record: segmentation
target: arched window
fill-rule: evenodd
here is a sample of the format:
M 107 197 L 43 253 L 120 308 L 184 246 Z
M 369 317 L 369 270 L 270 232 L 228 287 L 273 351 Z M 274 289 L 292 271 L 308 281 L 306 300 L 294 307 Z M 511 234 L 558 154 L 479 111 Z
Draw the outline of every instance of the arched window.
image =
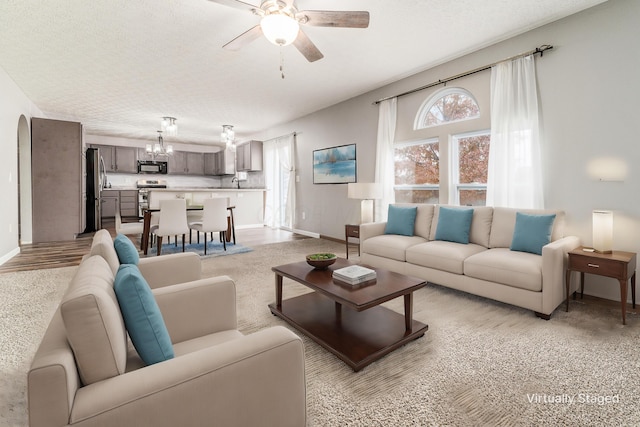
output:
M 463 88 L 446 88 L 436 92 L 424 102 L 418 111 L 414 124 L 414 130 L 422 129 L 447 123 L 472 119 L 479 117 L 480 113 L 478 104 L 472 94 Z

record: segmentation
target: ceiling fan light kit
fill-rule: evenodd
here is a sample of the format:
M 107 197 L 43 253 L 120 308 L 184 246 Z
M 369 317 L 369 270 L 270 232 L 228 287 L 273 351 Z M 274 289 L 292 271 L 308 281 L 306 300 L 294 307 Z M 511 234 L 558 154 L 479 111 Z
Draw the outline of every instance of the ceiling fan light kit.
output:
M 261 19 L 260 26 L 265 37 L 272 43 L 279 46 L 286 46 L 291 44 L 296 39 L 300 27 L 298 22 L 293 18 L 285 14 L 270 14 L 265 16 Z

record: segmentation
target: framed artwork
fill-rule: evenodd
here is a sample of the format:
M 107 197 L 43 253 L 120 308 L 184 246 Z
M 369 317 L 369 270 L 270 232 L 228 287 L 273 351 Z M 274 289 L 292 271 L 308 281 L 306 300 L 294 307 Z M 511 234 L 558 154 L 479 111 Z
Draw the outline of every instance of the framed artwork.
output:
M 352 183 L 356 182 L 356 144 L 350 144 L 323 149 L 313 150 L 313 184 L 331 184 Z

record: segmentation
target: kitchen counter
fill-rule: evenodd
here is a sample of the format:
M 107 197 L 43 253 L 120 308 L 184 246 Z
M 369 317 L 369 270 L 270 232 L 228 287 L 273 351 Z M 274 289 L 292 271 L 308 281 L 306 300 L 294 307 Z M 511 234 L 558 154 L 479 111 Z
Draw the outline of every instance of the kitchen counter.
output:
M 178 198 L 186 200 L 188 206 L 193 205 L 202 205 L 204 199 L 214 197 L 226 197 L 229 201 L 229 206 L 235 206 L 235 210 L 234 217 L 236 228 L 262 227 L 263 223 L 265 196 L 266 189 L 261 188 L 166 188 L 150 188 L 148 194 L 148 202 L 150 208 L 159 208 L 160 200 L 164 200 Z

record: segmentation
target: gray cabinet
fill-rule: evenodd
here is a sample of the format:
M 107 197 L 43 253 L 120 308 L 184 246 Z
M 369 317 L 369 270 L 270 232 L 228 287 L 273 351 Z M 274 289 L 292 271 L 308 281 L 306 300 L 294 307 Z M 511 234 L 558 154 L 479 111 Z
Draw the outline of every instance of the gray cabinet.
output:
M 253 140 L 238 145 L 236 149 L 236 171 L 261 171 L 263 167 L 263 148 L 262 141 L 253 141 Z
M 32 142 L 31 148 L 32 170 L 32 211 L 33 243 L 72 240 L 86 229 L 86 163 L 82 123 L 36 118 L 31 120 Z
M 138 156 L 137 149 L 133 147 L 110 146 L 104 145 L 92 145 L 93 148 L 98 148 L 100 154 L 104 160 L 105 166 L 107 172 L 124 173 L 137 173 L 137 158 Z
M 119 193 L 119 205 L 120 213 L 121 217 L 139 217 L 138 206 L 138 190 L 121 190 Z
M 119 208 L 119 190 L 103 190 L 101 193 L 101 218 L 114 218 L 116 213 Z
M 178 151 L 174 151 L 173 155 L 168 157 L 168 174 L 189 175 L 204 175 L 204 157 L 203 153 L 188 152 Z
M 231 175 L 235 174 L 235 156 L 232 150 L 227 149 L 214 153 L 205 153 L 204 158 L 204 174 L 217 176 L 226 175 Z

